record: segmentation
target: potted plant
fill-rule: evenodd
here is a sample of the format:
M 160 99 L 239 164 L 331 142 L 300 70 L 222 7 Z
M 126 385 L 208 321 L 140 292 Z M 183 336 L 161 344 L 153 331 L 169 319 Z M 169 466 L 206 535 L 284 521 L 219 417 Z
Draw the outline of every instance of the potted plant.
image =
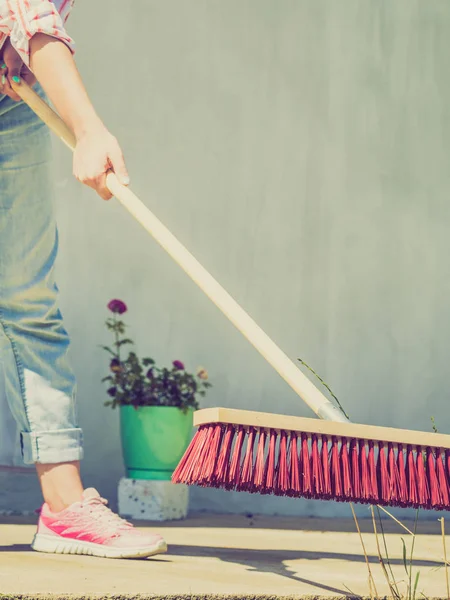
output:
M 162 480 L 170 480 L 173 472 L 186 450 L 191 438 L 193 423 L 193 412 L 199 408 L 198 398 L 205 395 L 207 388 L 211 387 L 206 370 L 200 367 L 195 375 L 187 372 L 183 363 L 179 360 L 174 360 L 170 368 L 157 366 L 152 358 L 139 358 L 134 351 L 125 352 L 125 347 L 134 344 L 132 340 L 125 336 L 126 326 L 121 317 L 128 309 L 123 301 L 115 299 L 109 302 L 108 309 L 113 315 L 106 320 L 106 326 L 113 336 L 112 346 L 102 346 L 110 355 L 110 372 L 102 381 L 108 384 L 107 392 L 110 398 L 104 404 L 113 408 L 120 407 L 120 427 L 122 448 L 127 477 L 131 479 Z

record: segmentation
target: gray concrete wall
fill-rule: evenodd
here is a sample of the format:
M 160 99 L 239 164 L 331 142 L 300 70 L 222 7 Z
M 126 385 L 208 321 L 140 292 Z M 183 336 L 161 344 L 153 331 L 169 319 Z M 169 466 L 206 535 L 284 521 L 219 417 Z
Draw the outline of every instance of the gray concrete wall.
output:
M 77 61 L 98 110 L 123 144 L 134 189 L 155 212 L 294 360 L 300 356 L 316 369 L 334 389 L 354 421 L 431 430 L 431 414 L 442 432 L 450 428 L 448 373 L 450 342 L 450 202 L 450 88 L 448 74 L 450 5 L 443 0 L 382 2 L 354 0 L 238 0 L 214 1 L 97 0 L 78 4 L 68 26 L 78 43 Z M 56 142 L 56 179 L 61 240 L 59 279 L 62 306 L 73 341 L 73 360 L 79 380 L 80 417 L 86 439 L 85 478 L 113 501 L 122 468 L 117 413 L 102 407 L 105 396 L 100 380 L 108 366 L 99 345 L 109 340 L 103 325 L 108 299 L 119 296 L 129 304 L 128 321 L 140 352 L 164 363 L 180 357 L 191 369 L 202 363 L 209 371 L 214 387 L 203 405 L 218 405 L 313 416 L 303 403 L 140 227 L 115 203 L 105 204 L 71 179 L 70 155 Z M 239 512 L 348 515 L 346 506 L 193 489 L 192 508 Z M 9 492 L 1 497 L 1 506 L 24 501 Z M 2 475 L 5 491 L 15 485 L 11 475 Z

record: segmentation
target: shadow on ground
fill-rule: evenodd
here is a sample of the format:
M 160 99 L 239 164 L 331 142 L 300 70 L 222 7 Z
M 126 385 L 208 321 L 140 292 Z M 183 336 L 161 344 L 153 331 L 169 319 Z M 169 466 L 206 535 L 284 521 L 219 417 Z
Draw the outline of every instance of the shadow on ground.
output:
M 194 513 L 185 520 L 165 522 L 163 524 L 164 528 L 189 528 L 262 529 L 294 531 L 357 533 L 354 519 L 300 517 L 255 515 L 251 514 L 241 515 L 231 515 Z M 384 533 L 403 534 L 408 534 L 404 527 L 414 531 L 414 521 L 401 519 L 402 526 L 384 513 L 381 513 Z M 419 535 L 441 535 L 441 527 L 437 520 L 420 520 L 420 514 L 416 532 Z M 363 518 L 357 518 L 361 533 L 374 533 L 373 524 L 371 517 Z M 149 521 L 139 521 L 134 524 L 138 526 L 156 528 L 161 527 L 161 523 Z
M 170 562 L 172 556 L 181 556 L 208 559 L 214 558 L 224 562 L 240 564 L 247 570 L 262 573 L 271 573 L 295 581 L 313 586 L 319 590 L 333 593 L 342 596 L 355 597 L 349 590 L 329 586 L 323 583 L 302 577 L 286 564 L 293 561 L 304 561 L 337 560 L 358 563 L 364 563 L 366 558 L 361 554 L 330 552 L 312 552 L 304 551 L 237 549 L 206 546 L 176 545 L 170 545 L 168 554 L 164 558 L 158 557 L 165 562 Z M 26 544 L 17 544 L 8 546 L 0 546 L 0 552 L 30 552 L 30 546 Z M 436 562 L 428 560 L 414 560 L 414 567 L 436 567 Z M 378 556 L 369 556 L 368 559 L 371 564 L 379 564 Z M 399 559 L 390 559 L 391 565 L 403 565 L 403 561 Z

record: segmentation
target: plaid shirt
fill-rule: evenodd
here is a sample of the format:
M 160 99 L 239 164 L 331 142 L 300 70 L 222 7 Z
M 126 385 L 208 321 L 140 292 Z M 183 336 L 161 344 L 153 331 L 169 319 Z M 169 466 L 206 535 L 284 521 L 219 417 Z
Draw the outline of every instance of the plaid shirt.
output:
M 17 51 L 26 65 L 29 66 L 29 42 L 35 33 L 43 33 L 61 40 L 74 52 L 74 43 L 65 30 L 65 24 L 75 0 L 0 0 L 0 49 L 9 36 L 12 45 Z

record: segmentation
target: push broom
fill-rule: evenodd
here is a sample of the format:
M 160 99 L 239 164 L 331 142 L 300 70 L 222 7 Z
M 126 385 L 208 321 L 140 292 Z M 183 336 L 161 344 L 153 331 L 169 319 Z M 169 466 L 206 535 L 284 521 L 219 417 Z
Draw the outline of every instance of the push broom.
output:
M 258 493 L 372 504 L 441 510 L 450 508 L 450 435 L 364 425 L 351 423 L 342 411 L 329 401 L 167 229 L 137 197 L 110 172 L 106 180 L 108 189 L 131 214 L 171 256 L 313 411 L 322 420 L 223 408 L 210 408 L 197 411 L 194 415 L 194 426 L 199 427 L 173 475 L 173 482 Z M 73 150 L 75 146 L 75 137 L 63 121 L 25 82 L 12 86 L 25 103 Z

